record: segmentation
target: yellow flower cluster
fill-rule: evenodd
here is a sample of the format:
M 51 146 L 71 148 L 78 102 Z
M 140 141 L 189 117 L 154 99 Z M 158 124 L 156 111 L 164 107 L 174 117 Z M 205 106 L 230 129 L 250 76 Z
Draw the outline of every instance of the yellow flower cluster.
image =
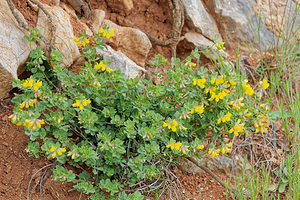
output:
M 225 121 L 230 121 L 230 119 L 232 115 L 228 110 L 228 113 L 224 116 L 217 120 L 217 123 L 220 124 L 222 120 L 223 123 L 227 122 Z
M 179 142 L 167 145 L 166 147 L 169 148 L 171 148 L 171 150 L 175 150 L 174 149 L 183 153 L 184 154 L 185 154 L 190 151 L 188 148 L 190 146 L 182 145 L 182 143 L 180 141 Z
M 163 122 L 163 127 L 167 127 L 168 129 L 172 129 L 173 132 L 176 132 L 177 131 L 177 127 L 178 123 L 175 118 L 174 120 L 173 118 L 173 122 L 171 123 L 167 123 Z
M 106 66 L 103 62 L 103 61 L 98 62 L 100 63 L 95 63 L 97 64 L 93 67 L 97 70 L 101 69 L 101 71 L 106 71 L 110 73 L 113 71 L 112 69 Z M 98 87 L 100 87 L 99 85 Z
M 220 50 L 224 48 L 224 46 L 225 42 L 221 42 L 217 41 L 215 43 L 216 48 L 220 49 Z
M 192 79 L 193 83 L 193 85 L 197 85 L 201 88 L 203 89 L 205 86 L 204 85 L 206 81 L 206 79 L 205 78 L 199 79 L 194 79 L 196 78 Z
M 101 85 L 99 81 L 95 79 L 93 82 L 93 86 L 97 85 L 97 87 L 101 87 Z
M 57 154 L 58 155 L 61 156 L 62 154 L 62 153 L 66 152 L 66 149 L 64 148 L 56 148 L 53 146 L 52 145 L 49 151 L 53 154 L 51 154 L 52 158 L 55 158 Z
M 57 122 L 59 125 L 64 118 L 63 116 L 57 119 Z
M 89 44 L 89 39 L 83 38 L 79 37 L 81 38 L 78 38 L 74 36 L 74 41 L 78 47 L 82 45 L 85 47 L 86 44 Z
M 212 158 L 216 157 L 216 159 L 219 155 L 220 151 L 220 149 L 209 149 L 208 154 L 209 154 L 213 157 Z
M 196 65 L 197 64 L 192 62 L 188 62 L 184 64 L 184 66 L 195 67 Z
M 114 37 L 114 27 L 110 27 L 112 28 L 109 30 L 104 30 L 103 27 L 101 27 L 98 32 L 108 39 L 111 37 Z
M 240 135 L 238 134 L 243 132 L 245 123 L 239 123 L 242 121 L 239 119 L 233 128 L 229 130 L 230 135 L 232 133 L 234 133 L 235 137 L 236 136 Z
M 25 108 L 23 107 L 27 108 L 31 107 L 29 106 L 34 107 L 34 104 L 37 103 L 37 99 L 28 99 L 26 100 L 20 104 L 20 109 Z
M 68 152 L 67 156 L 71 156 L 72 159 L 74 159 L 76 155 L 77 157 L 78 155 L 75 150 L 72 150 Z
M 195 106 L 195 108 L 191 109 L 190 112 L 192 114 L 195 112 L 201 114 L 204 112 L 204 104 L 200 105 L 202 106 Z
M 246 83 L 248 82 L 247 81 L 243 83 L 242 86 L 244 88 L 245 92 L 245 94 L 250 96 L 253 95 L 254 91 L 250 85 Z
M 41 125 L 45 124 L 44 119 L 40 120 L 41 119 L 26 119 L 23 125 L 27 128 L 30 129 L 36 130 L 37 126 L 39 128 L 41 128 Z
M 263 133 L 267 132 L 267 127 L 268 129 L 269 124 L 267 116 L 266 116 L 262 114 L 258 115 L 258 116 L 254 124 L 255 128 L 256 128 L 256 132 L 260 132 Z
M 86 106 L 91 103 L 91 100 L 89 99 L 85 99 L 83 100 L 76 100 L 76 103 L 72 104 L 73 107 L 79 107 L 81 111 L 85 105 Z
M 29 81 L 27 80 L 26 79 L 24 83 L 23 84 L 24 89 L 25 88 L 29 87 L 29 88 L 33 87 L 34 92 L 35 91 L 39 90 L 37 89 L 42 86 L 42 82 L 39 80 L 35 83 L 34 84 L 33 79 L 29 79 Z
M 232 147 L 232 143 L 231 142 L 229 143 L 224 146 L 223 145 L 222 151 L 221 149 L 222 154 L 229 153 L 231 150 L 230 146 L 231 147 Z
M 217 95 L 215 91 L 218 89 L 215 87 L 213 87 L 213 88 L 209 90 L 209 91 L 211 95 L 211 97 L 207 100 L 211 101 L 216 100 L 214 101 L 219 102 L 220 98 L 221 100 L 224 99 L 229 93 L 229 92 L 225 90 L 220 91 Z M 208 90 L 204 91 L 207 93 L 208 93 Z
M 15 123 L 17 121 L 19 121 L 15 124 L 18 126 L 21 126 L 22 124 L 22 123 L 19 119 L 19 115 L 15 113 L 11 115 L 7 118 L 13 119 L 11 120 Z
M 259 82 L 263 89 L 266 90 L 269 86 L 270 84 L 266 81 L 268 80 L 262 79 L 264 80 Z
M 267 111 L 271 111 L 270 107 L 268 106 L 270 105 L 264 104 L 260 104 L 260 107 L 265 109 Z
M 235 111 L 237 111 L 242 107 L 244 106 L 244 103 L 241 102 L 245 99 L 242 97 L 240 98 L 239 99 L 234 101 L 230 101 L 229 105 L 232 105 L 232 108 L 237 110 Z

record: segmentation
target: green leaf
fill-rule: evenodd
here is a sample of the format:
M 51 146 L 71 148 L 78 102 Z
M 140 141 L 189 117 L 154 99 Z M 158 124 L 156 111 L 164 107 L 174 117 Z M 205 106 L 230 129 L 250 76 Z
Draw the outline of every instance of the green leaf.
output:
M 279 186 L 279 190 L 278 188 L 279 193 L 283 193 L 284 192 L 287 185 L 287 183 L 281 183 Z

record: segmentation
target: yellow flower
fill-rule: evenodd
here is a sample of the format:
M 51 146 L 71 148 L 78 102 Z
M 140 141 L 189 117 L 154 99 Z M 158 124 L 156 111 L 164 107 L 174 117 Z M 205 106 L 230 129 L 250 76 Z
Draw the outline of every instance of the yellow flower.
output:
M 64 118 L 63 115 L 60 119 L 59 117 L 57 121 L 58 121 L 58 123 L 59 125 Z
M 206 79 L 204 78 L 200 79 L 198 79 L 197 84 L 199 87 L 203 89 L 205 87 L 204 84 L 206 81 Z
M 184 66 L 195 67 L 196 65 L 196 64 L 192 62 L 188 62 L 184 64 Z
M 225 47 L 223 47 L 225 43 L 226 42 L 221 42 L 217 41 L 215 44 L 215 45 L 218 49 L 222 49 Z
M 89 99 L 86 99 L 82 100 L 76 100 L 76 103 L 72 104 L 73 107 L 79 107 L 81 111 L 83 108 L 83 106 L 86 106 L 91 103 L 91 100 Z
M 76 155 L 77 157 L 78 155 L 75 150 L 70 151 L 68 152 L 67 156 L 71 156 L 72 159 L 74 159 Z
M 182 145 L 182 144 L 179 140 L 179 142 L 175 144 L 175 150 L 179 150 Z
M 230 135 L 232 133 L 234 133 L 235 137 L 236 136 L 240 135 L 238 134 L 243 132 L 245 123 L 239 123 L 241 122 L 240 118 L 234 126 L 232 130 L 231 128 L 229 131 Z
M 53 154 L 51 154 L 52 158 L 55 158 L 57 154 L 58 155 L 61 156 L 63 152 L 66 152 L 66 149 L 64 148 L 56 148 L 53 146 L 52 145 L 49 151 Z
M 103 27 L 101 27 L 98 32 L 108 39 L 109 39 L 109 38 L 114 36 L 114 27 L 111 27 L 111 30 L 109 31 L 104 30 Z
M 220 150 L 221 149 L 214 150 L 216 149 L 209 149 L 208 154 L 211 154 L 212 158 L 217 157 L 219 156 Z
M 230 143 L 226 144 L 227 147 L 232 147 L 232 142 L 228 142 Z
M 262 88 L 266 90 L 269 86 L 270 84 L 266 81 L 268 80 L 263 79 L 262 84 Z
M 180 149 L 180 151 L 184 154 L 185 154 L 190 151 L 188 148 L 190 146 L 182 145 Z
M 18 114 L 15 113 L 11 115 L 7 118 L 13 119 L 12 120 L 14 123 L 15 121 L 20 119 L 19 118 Z
M 173 150 L 175 146 L 175 144 L 170 144 L 165 147 L 170 148 L 172 149 L 170 150 Z
M 204 106 L 202 103 L 201 107 L 197 106 L 195 108 L 195 112 L 197 112 L 201 114 L 204 112 Z
M 245 94 L 250 96 L 253 95 L 254 91 L 250 85 L 248 84 L 246 83 L 248 82 L 244 82 L 242 85 L 243 89 L 244 87 L 245 93 Z
M 204 149 L 204 145 L 202 143 L 200 146 L 199 144 L 196 148 L 196 149 L 200 150 Z
M 215 82 L 215 78 L 211 78 L 211 84 L 214 84 Z
M 223 76 L 221 76 L 216 79 L 216 83 L 217 85 L 220 84 L 224 83 L 224 81 Z
M 33 87 L 34 91 L 37 91 L 39 87 L 43 86 L 42 85 L 42 83 L 39 79 L 37 82 L 33 84 Z
M 25 88 L 34 86 L 33 85 L 33 79 L 28 80 L 30 81 L 26 80 L 25 81 L 23 84 L 24 89 Z
M 106 70 L 109 74 L 110 73 L 114 70 L 112 69 L 107 67 Z

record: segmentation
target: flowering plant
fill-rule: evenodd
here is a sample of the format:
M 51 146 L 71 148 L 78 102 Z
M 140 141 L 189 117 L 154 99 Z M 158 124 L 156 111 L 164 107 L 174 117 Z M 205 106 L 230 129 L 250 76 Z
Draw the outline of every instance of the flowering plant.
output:
M 217 71 L 210 71 L 192 62 L 192 58 L 199 60 L 201 52 L 195 50 L 189 57 L 182 61 L 176 59 L 169 63 L 161 55 L 157 55 L 154 62 L 157 67 L 162 65 L 169 66 L 168 70 L 164 69 L 166 78 L 162 78 L 160 73 L 152 73 L 151 80 L 135 78 L 131 79 L 125 79 L 121 71 L 109 67 L 110 61 L 97 58 L 95 47 L 91 46 L 87 36 L 84 32 L 74 39 L 78 46 L 83 46 L 82 52 L 87 60 L 79 75 L 75 75 L 70 71 L 60 65 L 61 55 L 56 51 L 52 52 L 50 66 L 46 61 L 45 57 L 40 49 L 33 50 L 31 66 L 35 68 L 33 75 L 27 79 L 14 81 L 13 86 L 18 88 L 24 93 L 16 95 L 12 101 L 15 103 L 14 112 L 10 117 L 16 125 L 24 125 L 26 133 L 30 138 L 27 151 L 37 157 L 42 154 L 51 159 L 57 159 L 58 164 L 53 171 L 55 180 L 73 182 L 76 189 L 90 195 L 90 199 L 103 199 L 105 195 L 112 198 L 127 199 L 143 199 L 143 195 L 139 192 L 130 193 L 125 191 L 133 191 L 138 189 L 137 183 L 142 181 L 150 183 L 161 175 L 173 158 L 179 156 L 196 156 L 201 157 L 206 154 L 216 157 L 230 152 L 232 145 L 229 139 L 225 142 L 224 137 L 230 138 L 253 132 L 265 132 L 269 124 L 268 119 L 268 105 L 260 106 L 259 99 L 263 90 L 267 89 L 268 84 L 265 80 L 257 85 L 255 90 L 235 72 L 229 70 L 227 66 L 223 66 Z M 114 37 L 114 30 L 104 26 L 95 36 L 94 42 L 100 49 L 104 42 L 103 37 Z M 67 164 L 81 169 L 82 173 L 78 174 L 66 168 Z M 218 52 L 223 47 L 223 43 L 216 42 Z

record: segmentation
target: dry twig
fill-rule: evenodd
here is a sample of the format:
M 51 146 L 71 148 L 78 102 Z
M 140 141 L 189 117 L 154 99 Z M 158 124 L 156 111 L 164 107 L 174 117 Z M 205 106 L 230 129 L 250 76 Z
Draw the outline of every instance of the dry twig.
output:
M 168 39 L 164 41 L 162 41 L 148 34 L 147 35 L 153 45 L 157 45 L 161 46 L 168 47 L 171 49 L 172 57 L 176 58 L 176 48 L 178 44 L 181 39 L 180 37 L 182 29 L 184 22 L 184 11 L 183 4 L 181 0 L 168 0 L 170 8 L 172 12 L 173 23 L 172 24 L 172 29 L 169 35 L 168 34 Z

